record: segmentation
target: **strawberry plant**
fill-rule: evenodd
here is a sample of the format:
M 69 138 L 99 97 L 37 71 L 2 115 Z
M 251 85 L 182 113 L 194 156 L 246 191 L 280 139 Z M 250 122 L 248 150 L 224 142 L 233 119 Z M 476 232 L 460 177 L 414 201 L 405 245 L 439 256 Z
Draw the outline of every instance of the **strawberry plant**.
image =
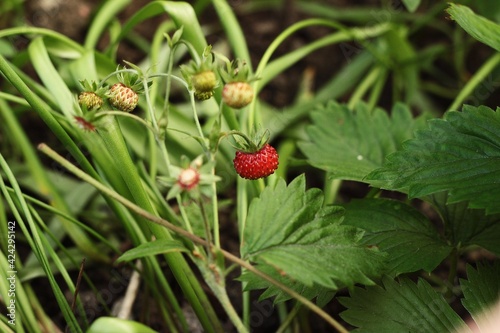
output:
M 1 273 L 1 332 L 91 332 L 308 332 L 473 332 L 475 325 L 484 332 L 498 331 L 488 312 L 500 296 L 500 184 L 500 120 L 494 98 L 500 60 L 500 7 L 487 1 L 425 4 L 415 0 L 378 8 L 340 8 L 313 1 L 292 2 L 301 19 L 276 34 L 261 53 L 249 47 L 255 40 L 240 22 L 247 14 L 262 19 L 260 10 L 284 9 L 282 3 L 250 1 L 238 11 L 224 0 L 208 2 L 154 1 L 139 8 L 124 22 L 117 15 L 133 3 L 127 0 L 104 2 L 97 10 L 81 43 L 51 29 L 13 24 L 0 31 L 0 71 L 4 78 L 0 88 L 1 146 L 0 163 Z M 295 72 L 293 91 L 282 106 L 273 105 L 274 85 Z M 140 24 L 155 18 L 162 20 L 147 39 L 135 33 Z M 324 70 L 301 69 L 312 57 L 315 67 L 322 51 L 326 52 Z M 216 12 L 215 26 L 201 26 L 208 6 Z M 120 49 L 129 42 L 138 50 L 136 59 Z M 30 138 L 34 127 L 43 131 L 42 140 Z M 337 70 L 332 54 L 343 57 Z M 38 122 L 35 127 L 27 126 L 25 116 Z M 476 68 L 469 69 L 468 57 L 474 57 Z M 324 78 L 315 88 L 315 76 Z

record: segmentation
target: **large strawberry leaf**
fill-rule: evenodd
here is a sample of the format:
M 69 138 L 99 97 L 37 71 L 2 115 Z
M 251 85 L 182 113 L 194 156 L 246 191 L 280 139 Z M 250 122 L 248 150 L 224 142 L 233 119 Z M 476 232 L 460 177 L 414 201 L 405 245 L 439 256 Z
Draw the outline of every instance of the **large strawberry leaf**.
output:
M 358 333 L 376 333 L 399 332 L 425 333 L 432 332 L 456 332 L 456 329 L 464 325 L 463 321 L 444 299 L 441 295 L 436 292 L 425 280 L 420 279 L 417 284 L 407 278 L 403 278 L 399 283 L 389 278 L 383 278 L 383 288 L 379 286 L 370 286 L 365 288 L 355 287 L 350 292 L 350 297 L 339 298 L 340 302 L 349 309 L 340 314 L 344 320 L 358 328 L 352 331 Z
M 486 209 L 487 214 L 500 213 L 500 206 L 497 201 L 500 196 L 500 185 L 498 181 L 500 177 L 500 113 L 483 106 L 479 107 L 465 106 L 462 112 L 453 111 L 446 113 L 444 119 L 436 119 L 429 121 L 429 128 L 418 132 L 415 139 L 407 141 L 404 145 L 404 149 L 388 156 L 387 161 L 383 167 L 372 172 L 367 178 L 373 184 L 383 188 L 404 191 L 409 191 L 409 197 L 419 197 L 444 191 L 449 191 L 448 203 L 468 201 L 470 208 L 477 208 Z
M 460 284 L 462 288 L 464 296 L 462 303 L 464 306 L 471 314 L 477 324 L 481 325 L 480 315 L 496 302 L 497 302 L 500 295 L 500 262 L 496 261 L 494 265 L 487 265 L 478 263 L 476 269 L 468 265 L 466 269 L 467 273 L 467 280 L 463 279 L 460 280 Z
M 259 265 L 259 269 L 265 273 L 308 299 L 316 298 L 316 302 L 318 306 L 323 307 L 332 299 L 335 294 L 334 291 L 326 287 L 315 284 L 311 286 L 307 286 L 300 282 L 292 279 L 290 277 L 281 275 L 274 267 L 267 265 Z M 245 291 L 264 289 L 266 290 L 259 296 L 259 300 L 274 297 L 274 303 L 280 303 L 291 299 L 292 297 L 271 283 L 256 276 L 252 273 L 244 270 L 239 279 L 240 280 L 245 282 L 244 287 Z
M 387 275 L 398 275 L 402 273 L 412 272 L 422 269 L 431 272 L 453 249 L 441 239 L 437 231 L 427 218 L 412 207 L 397 201 L 385 199 L 364 199 L 362 200 L 354 200 L 344 206 L 346 210 L 344 223 L 361 228 L 366 231 L 361 242 L 366 245 L 377 245 L 381 251 L 388 253 L 387 263 L 388 269 Z
M 242 241 L 241 255 L 245 259 L 257 263 L 259 267 L 271 266 L 282 275 L 309 286 L 316 284 L 335 290 L 340 284 L 349 286 L 357 283 L 372 284 L 371 277 L 379 275 L 383 265 L 383 257 L 381 253 L 359 244 L 363 232 L 357 228 L 340 224 L 344 210 L 340 207 L 323 207 L 323 195 L 319 189 L 305 190 L 305 178 L 302 174 L 287 186 L 284 180 L 280 180 L 275 187 L 268 187 L 262 192 L 260 197 L 253 200 L 250 206 Z
M 391 117 L 382 109 L 369 110 L 366 104 L 361 103 L 357 105 L 354 111 L 349 110 L 347 106 L 331 101 L 326 105 L 314 110 L 311 114 L 313 124 L 306 129 L 310 142 L 300 142 L 299 146 L 304 153 L 311 165 L 330 172 L 334 178 L 361 181 L 369 173 L 382 165 L 386 156 L 400 148 L 402 142 L 412 137 L 414 129 L 423 126 L 423 122 L 415 122 L 408 108 L 402 104 L 396 104 L 392 110 Z
M 447 228 L 447 238 L 451 245 L 463 247 L 471 245 L 480 246 L 500 256 L 500 214 L 486 215 L 484 210 L 480 209 L 469 209 L 466 202 L 451 204 L 446 204 L 448 197 L 447 192 L 435 194 L 429 197 L 430 201 L 438 211 L 443 220 L 444 224 Z

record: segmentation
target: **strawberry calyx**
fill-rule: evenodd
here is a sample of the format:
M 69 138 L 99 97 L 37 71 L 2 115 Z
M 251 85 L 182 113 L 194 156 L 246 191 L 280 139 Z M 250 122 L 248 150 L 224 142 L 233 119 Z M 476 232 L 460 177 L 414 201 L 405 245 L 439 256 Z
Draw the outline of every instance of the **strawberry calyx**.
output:
M 239 131 L 231 131 L 225 134 L 225 136 L 232 135 L 237 145 L 233 145 L 236 150 L 241 152 L 248 153 L 254 153 L 259 151 L 268 143 L 270 138 L 270 134 L 268 130 L 267 130 L 262 133 L 254 133 L 251 137 Z
M 250 83 L 258 79 L 255 76 L 251 75 L 251 71 L 245 60 L 237 59 L 227 63 L 225 69 L 220 68 L 219 73 L 225 84 L 233 82 L 243 82 Z

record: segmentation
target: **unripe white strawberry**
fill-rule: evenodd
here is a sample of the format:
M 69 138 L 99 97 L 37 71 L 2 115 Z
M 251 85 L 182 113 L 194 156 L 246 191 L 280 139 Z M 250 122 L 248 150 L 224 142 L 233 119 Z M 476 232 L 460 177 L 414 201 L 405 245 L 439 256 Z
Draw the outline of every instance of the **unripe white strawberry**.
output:
M 251 103 L 254 97 L 254 92 L 252 86 L 247 82 L 230 82 L 226 83 L 222 91 L 222 98 L 225 104 L 233 108 L 238 109 L 242 108 L 246 106 Z
M 138 103 L 139 97 L 137 93 L 133 89 L 126 85 L 120 82 L 113 84 L 106 95 L 107 95 L 112 106 L 113 106 L 119 110 L 126 112 L 130 112 L 134 110 Z

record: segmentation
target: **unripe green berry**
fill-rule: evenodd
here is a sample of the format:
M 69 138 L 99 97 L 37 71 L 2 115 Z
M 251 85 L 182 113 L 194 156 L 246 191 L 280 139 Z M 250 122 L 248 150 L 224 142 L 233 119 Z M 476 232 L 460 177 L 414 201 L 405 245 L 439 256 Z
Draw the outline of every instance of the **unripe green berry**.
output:
M 103 104 L 103 102 L 102 98 L 95 93 L 94 92 L 84 91 L 86 92 L 81 92 L 78 97 L 78 101 L 81 106 L 85 106 L 88 110 L 92 110 L 100 108 Z
M 217 79 L 216 75 L 213 71 L 209 70 L 208 70 L 196 74 L 192 76 L 192 85 L 195 91 L 199 91 L 203 92 L 212 91 L 217 85 Z

